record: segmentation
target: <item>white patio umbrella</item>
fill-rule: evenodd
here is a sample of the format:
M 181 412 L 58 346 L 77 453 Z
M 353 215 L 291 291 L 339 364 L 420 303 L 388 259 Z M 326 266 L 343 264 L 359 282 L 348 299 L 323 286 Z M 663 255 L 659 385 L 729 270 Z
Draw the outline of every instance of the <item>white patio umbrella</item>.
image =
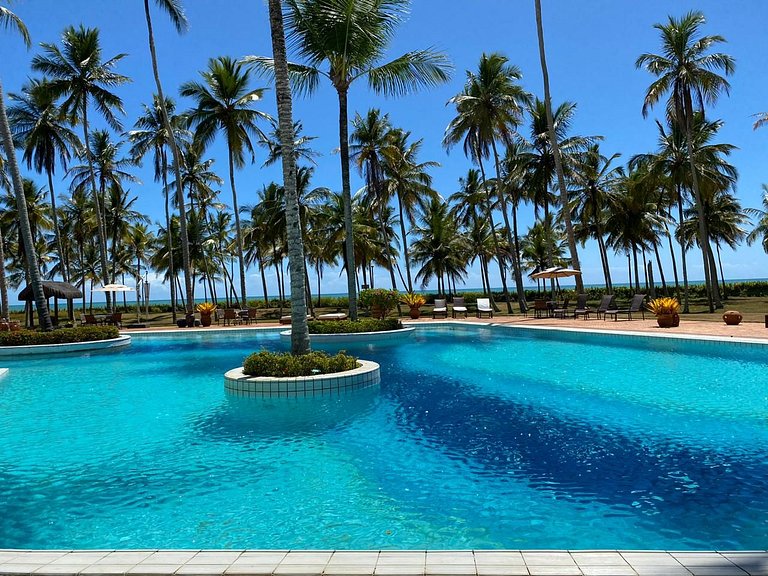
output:
M 581 275 L 581 271 L 574 269 L 562 267 L 552 267 L 541 271 L 531 274 L 530 278 L 539 279 L 555 279 L 555 281 L 560 278 L 570 277 L 572 276 Z M 557 284 L 558 293 L 560 290 L 559 281 Z M 552 297 L 554 300 L 554 285 Z
M 95 292 L 108 292 L 112 293 L 121 292 L 127 292 L 136 291 L 136 289 L 123 284 L 106 284 L 102 286 L 91 289 Z M 113 299 L 113 307 L 114 305 L 114 297 Z

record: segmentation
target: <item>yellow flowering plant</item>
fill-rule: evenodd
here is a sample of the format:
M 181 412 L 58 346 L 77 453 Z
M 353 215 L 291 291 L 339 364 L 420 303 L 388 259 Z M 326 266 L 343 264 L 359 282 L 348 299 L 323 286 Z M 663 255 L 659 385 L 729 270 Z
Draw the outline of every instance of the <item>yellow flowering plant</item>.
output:
M 657 316 L 680 313 L 681 308 L 677 298 L 667 297 L 652 299 L 647 306 L 649 311 Z
M 196 310 L 201 314 L 212 314 L 216 310 L 217 306 L 215 303 L 204 302 L 196 306 Z

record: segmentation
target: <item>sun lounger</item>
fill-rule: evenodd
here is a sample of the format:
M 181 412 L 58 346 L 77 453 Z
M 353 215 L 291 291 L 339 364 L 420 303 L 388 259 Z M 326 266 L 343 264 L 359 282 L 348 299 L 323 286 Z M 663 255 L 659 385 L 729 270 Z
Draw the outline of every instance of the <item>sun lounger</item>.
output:
M 569 299 L 565 299 L 562 306 L 557 306 L 552 309 L 552 316 L 558 318 L 565 319 L 566 314 L 568 314 L 568 309 Z
M 452 304 L 452 317 L 456 318 L 457 313 L 459 314 L 463 314 L 466 319 L 467 315 L 467 309 L 463 297 L 454 297 Z
M 477 310 L 476 314 L 478 318 L 482 318 L 482 314 L 488 314 L 489 318 L 493 318 L 493 310 L 490 304 L 490 298 L 477 298 L 476 303 Z
M 433 314 L 433 319 L 441 316 L 447 319 L 447 310 L 446 299 L 435 299 L 434 303 Z
M 600 303 L 597 308 L 595 312 L 598 319 L 603 318 L 606 311 L 610 309 L 615 309 L 615 306 L 613 302 L 615 296 L 611 295 L 603 295 Z
M 574 319 L 581 316 L 586 320 L 591 312 L 591 309 L 586 305 L 587 299 L 587 294 L 580 294 L 577 296 L 577 300 L 573 314 Z
M 610 315 L 614 316 L 614 321 L 618 320 L 618 315 L 623 314 L 627 315 L 628 320 L 632 321 L 632 314 L 640 312 L 644 320 L 644 314 L 643 303 L 646 296 L 643 294 L 635 294 L 628 308 L 624 309 L 610 309 L 605 311 L 604 316 L 604 321 Z

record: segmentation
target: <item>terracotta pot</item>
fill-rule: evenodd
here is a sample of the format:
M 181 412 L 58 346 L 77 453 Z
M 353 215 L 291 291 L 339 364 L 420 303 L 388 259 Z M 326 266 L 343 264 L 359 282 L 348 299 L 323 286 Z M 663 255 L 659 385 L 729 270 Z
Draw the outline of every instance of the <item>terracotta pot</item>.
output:
M 728 311 L 723 314 L 723 318 L 724 322 L 728 325 L 738 325 L 742 321 L 743 317 L 741 313 L 737 311 Z
M 212 314 L 210 313 L 201 313 L 201 324 L 203 327 L 207 327 L 211 326 L 212 322 Z
M 410 307 L 410 313 L 409 311 L 410 318 L 414 319 L 418 319 L 420 316 L 420 308 L 417 306 L 413 306 L 415 307 Z
M 680 324 L 680 317 L 678 313 L 673 313 L 672 316 L 672 327 L 678 327 Z
M 673 314 L 662 314 L 656 316 L 657 321 L 659 328 L 669 328 L 673 326 Z

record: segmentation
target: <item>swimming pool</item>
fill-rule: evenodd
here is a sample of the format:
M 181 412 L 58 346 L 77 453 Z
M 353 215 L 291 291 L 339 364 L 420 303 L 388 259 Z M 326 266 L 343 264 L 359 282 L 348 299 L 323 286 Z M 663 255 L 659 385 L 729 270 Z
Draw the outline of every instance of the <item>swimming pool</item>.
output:
M 222 375 L 256 348 L 281 349 L 278 332 L 228 331 L 211 334 L 134 335 L 132 346 L 117 352 L 5 361 L 10 370 L 0 385 L 0 548 L 307 548 L 334 549 L 401 548 L 544 548 L 763 549 L 768 535 L 768 356 L 761 346 L 500 328 L 434 328 L 421 328 L 408 344 L 347 349 L 382 364 L 381 388 L 321 399 L 255 399 L 226 395 Z

